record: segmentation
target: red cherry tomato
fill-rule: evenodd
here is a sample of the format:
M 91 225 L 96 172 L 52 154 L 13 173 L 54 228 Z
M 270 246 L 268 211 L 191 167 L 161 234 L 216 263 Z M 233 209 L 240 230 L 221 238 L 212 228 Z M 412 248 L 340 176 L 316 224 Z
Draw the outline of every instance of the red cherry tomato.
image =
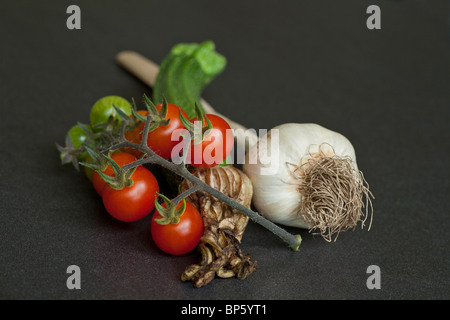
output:
M 180 119 L 179 114 L 180 111 L 187 119 L 188 117 L 184 110 L 173 104 L 167 103 L 168 110 L 165 119 L 170 119 L 169 124 L 164 126 L 162 125 L 147 134 L 147 144 L 149 148 L 162 157 L 166 159 L 170 159 L 172 150 L 181 140 L 181 138 L 175 141 L 172 141 L 172 134 L 175 129 L 185 129 Z M 134 129 L 126 133 L 125 137 L 131 142 L 140 143 L 142 140 L 142 133 L 144 129 L 145 123 L 142 123 Z M 147 110 L 139 110 L 138 113 L 146 117 L 149 113 Z M 162 103 L 155 106 L 158 111 L 161 111 Z
M 223 162 L 231 151 L 234 143 L 233 134 L 229 125 L 224 119 L 219 116 L 211 114 L 206 114 L 207 117 L 211 123 L 212 128 L 204 133 L 202 142 L 196 144 L 192 142 L 187 154 L 187 160 L 192 166 L 200 168 L 208 168 L 216 166 Z M 207 122 L 204 120 L 205 126 Z M 196 118 L 191 121 L 194 122 Z
M 119 190 L 114 189 L 110 185 L 106 185 L 103 191 L 102 197 L 105 208 L 111 216 L 121 221 L 128 222 L 133 222 L 141 219 L 148 215 L 154 208 L 154 202 L 157 192 L 159 192 L 159 186 L 157 181 L 153 174 L 147 169 L 141 166 L 139 166 L 131 176 L 133 183 L 130 187 L 125 187 Z
M 111 158 L 121 167 L 125 165 L 130 164 L 138 159 L 130 153 L 122 152 L 111 154 Z M 92 183 L 95 189 L 100 196 L 102 195 L 104 189 L 107 184 L 99 174 L 94 170 L 92 177 Z M 114 171 L 109 163 L 103 173 L 109 176 L 114 176 Z
M 186 201 L 186 208 L 184 212 L 180 217 L 180 221 L 176 224 L 169 223 L 165 225 L 158 223 L 155 219 L 161 219 L 161 214 L 157 211 L 154 213 L 151 225 L 151 234 L 154 242 L 161 250 L 169 254 L 176 255 L 183 255 L 195 249 L 203 235 L 203 223 L 201 215 L 195 207 Z M 178 208 L 182 205 L 181 201 L 177 208 Z M 167 207 L 163 203 L 162 206 Z

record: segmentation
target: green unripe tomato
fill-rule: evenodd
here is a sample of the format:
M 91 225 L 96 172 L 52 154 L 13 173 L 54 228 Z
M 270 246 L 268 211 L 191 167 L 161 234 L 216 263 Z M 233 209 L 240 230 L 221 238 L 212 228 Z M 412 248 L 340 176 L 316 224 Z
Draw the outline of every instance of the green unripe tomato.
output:
M 107 123 L 110 117 L 117 121 L 118 126 L 120 126 L 121 120 L 120 116 L 117 113 L 113 106 L 115 106 L 129 116 L 131 115 L 131 110 L 132 108 L 130 102 L 123 98 L 119 96 L 112 95 L 110 96 L 106 96 L 100 99 L 95 103 L 91 109 L 90 114 L 90 124 L 94 130 L 98 130 L 98 126 Z
M 78 125 L 74 125 L 67 133 L 67 136 L 71 138 L 70 139 L 72 143 L 73 148 L 78 149 L 82 148 L 83 146 L 83 142 L 87 139 L 87 135 L 85 131 Z M 89 154 L 85 151 L 77 155 L 78 160 L 83 161 L 86 157 Z

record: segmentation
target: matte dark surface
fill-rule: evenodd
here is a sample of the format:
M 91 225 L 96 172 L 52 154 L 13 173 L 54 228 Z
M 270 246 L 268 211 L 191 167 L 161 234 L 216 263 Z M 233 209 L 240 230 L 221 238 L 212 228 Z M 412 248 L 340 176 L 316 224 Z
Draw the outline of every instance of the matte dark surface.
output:
M 10 1 L 2 1 L 0 16 L 0 104 L 1 108 L 0 139 L 2 150 L 0 173 L 0 296 L 4 299 L 449 299 L 449 174 L 450 66 L 449 7 L 447 1 L 375 1 L 381 8 L 381 30 L 367 30 L 366 25 L 368 1 L 77 1 Z M 115 64 L 115 55 L 122 50 L 135 50 L 159 63 L 174 44 L 181 42 L 199 42 L 213 39 L 219 52 L 228 57 L 227 69 L 204 91 L 204 98 L 219 111 L 250 128 L 267 129 L 286 122 L 314 122 L 344 134 L 355 146 L 359 166 L 375 194 L 372 231 L 358 229 L 341 234 L 336 242 L 328 243 L 304 230 L 287 229 L 301 234 L 303 241 L 299 251 L 294 252 L 260 226 L 249 223 L 241 248 L 259 262 L 259 269 L 246 280 L 217 279 L 201 290 L 180 281 L 179 276 L 186 266 L 197 261 L 197 252 L 176 258 L 161 253 L 150 240 L 150 217 L 134 224 L 124 224 L 111 219 L 86 178 L 69 166 L 61 166 L 54 143 L 63 143 L 66 131 L 78 121 L 88 122 L 90 106 L 101 96 L 115 94 L 138 100 L 150 90 Z M 82 30 L 68 30 L 66 9 L 72 3 L 81 7 Z M 66 268 L 73 263 L 81 268 L 82 290 L 68 290 Z M 381 290 L 368 290 L 366 268 L 377 264 L 381 271 Z

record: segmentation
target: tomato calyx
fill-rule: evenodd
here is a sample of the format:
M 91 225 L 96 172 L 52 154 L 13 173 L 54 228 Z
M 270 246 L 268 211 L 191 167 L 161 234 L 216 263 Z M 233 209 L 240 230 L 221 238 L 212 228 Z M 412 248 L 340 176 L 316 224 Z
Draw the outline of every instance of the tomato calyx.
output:
M 99 169 L 96 170 L 97 172 L 104 181 L 110 185 L 113 189 L 120 190 L 126 187 L 131 187 L 134 182 L 131 178 L 133 174 L 138 166 L 134 166 L 126 169 L 120 167 L 111 157 L 107 155 L 103 155 L 104 158 L 113 170 L 115 176 L 110 176 L 106 174 Z
M 136 104 L 134 99 L 133 97 L 131 104 L 131 113 L 132 114 L 128 115 L 119 108 L 117 106 L 113 105 L 113 107 L 118 116 L 122 119 L 120 120 L 125 123 L 125 131 L 130 131 L 134 129 L 140 125 L 143 121 L 146 121 L 146 117 L 144 117 L 140 114 L 138 113 Z
M 79 170 L 79 162 L 78 160 L 80 155 L 84 152 L 83 149 L 79 148 L 75 148 L 71 139 L 68 135 L 65 142 L 65 147 L 62 146 L 56 143 L 56 147 L 60 154 L 61 163 L 64 165 L 65 164 L 72 163 L 76 170 Z
M 118 110 L 120 109 L 114 105 L 113 104 L 113 109 L 111 114 L 105 122 L 100 123 L 92 125 L 91 126 L 93 131 L 97 133 L 103 133 L 101 132 L 111 133 L 118 127 L 120 126 L 120 118 L 116 115 L 119 115 Z
M 65 164 L 72 163 L 77 170 L 79 170 L 79 163 L 87 158 L 87 153 L 84 145 L 92 142 L 92 137 L 93 133 L 89 127 L 79 122 L 74 126 L 67 132 L 65 139 L 65 145 L 64 147 L 56 143 L 56 147 L 60 154 L 60 158 L 63 165 Z
M 106 168 L 108 164 L 106 158 L 96 151 L 89 146 L 85 145 L 84 148 L 88 154 L 90 158 L 90 162 L 80 162 L 79 164 L 81 165 L 89 168 L 96 171 L 104 171 Z
M 172 201 L 162 194 L 158 193 L 155 197 L 155 207 L 158 212 L 162 217 L 154 220 L 159 224 L 164 225 L 173 224 L 177 224 L 180 222 L 180 218 L 186 210 L 186 202 L 184 198 L 181 201 L 181 206 L 180 202 L 176 203 Z M 164 202 L 165 207 L 161 205 L 158 201 L 158 196 L 162 198 Z
M 133 99 L 132 110 L 132 114 L 131 118 L 124 113 L 119 109 L 116 110 L 123 120 L 127 121 L 127 131 L 131 131 L 137 127 L 142 123 L 145 123 L 150 116 L 150 122 L 148 132 L 152 132 L 153 131 L 160 126 L 166 126 L 170 123 L 170 119 L 165 119 L 167 115 L 168 111 L 168 105 L 166 99 L 163 99 L 162 107 L 160 111 L 158 111 L 154 103 L 144 93 L 144 104 L 146 108 L 146 116 L 138 112 L 136 105 Z
M 194 119 L 198 119 L 193 122 L 189 120 L 180 112 L 180 119 L 182 123 L 189 133 L 193 144 L 198 144 L 202 142 L 206 132 L 212 129 L 213 127 L 210 121 L 207 116 L 201 109 L 199 105 L 196 102 L 194 107 L 196 115 Z M 197 120 L 201 118 L 203 120 Z
M 164 97 L 163 100 L 161 109 L 159 112 L 153 102 L 144 94 L 144 103 L 149 113 L 147 117 L 151 117 L 151 124 L 150 124 L 148 132 L 150 132 L 154 130 L 160 126 L 166 126 L 170 123 L 170 119 L 165 119 L 167 116 L 168 110 L 168 106 L 167 101 Z

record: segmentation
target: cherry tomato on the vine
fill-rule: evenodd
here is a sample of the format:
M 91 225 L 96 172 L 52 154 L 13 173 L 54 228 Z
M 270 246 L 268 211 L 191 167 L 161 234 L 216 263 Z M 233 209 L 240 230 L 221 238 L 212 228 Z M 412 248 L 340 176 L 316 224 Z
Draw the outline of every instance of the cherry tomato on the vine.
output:
M 206 115 L 213 128 L 206 131 L 203 136 L 203 141 L 200 143 L 196 143 L 192 142 L 189 151 L 188 149 L 187 159 L 192 166 L 200 168 L 209 168 L 220 164 L 224 161 L 231 151 L 234 143 L 233 134 L 229 125 L 222 117 L 211 114 L 206 114 Z M 196 120 L 195 118 L 191 120 L 194 124 Z M 203 119 L 205 126 L 207 121 Z
M 90 123 L 94 131 L 98 131 L 100 126 L 106 124 L 111 116 L 112 118 L 117 121 L 117 127 L 119 127 L 121 122 L 121 117 L 117 113 L 113 106 L 115 106 L 126 114 L 131 116 L 131 105 L 129 101 L 119 96 L 110 95 L 112 96 L 106 96 L 98 100 L 92 107 L 90 113 Z
M 111 158 L 121 167 L 125 165 L 129 164 L 137 160 L 135 156 L 129 153 L 125 152 L 119 152 L 111 155 Z M 107 183 L 103 179 L 96 170 L 92 174 L 92 183 L 94 188 L 100 196 L 101 196 Z M 106 168 L 102 172 L 109 176 L 114 176 L 114 171 L 109 163 Z
M 153 240 L 157 246 L 159 248 L 166 253 L 174 255 L 183 255 L 195 249 L 203 235 L 203 223 L 201 215 L 195 207 L 186 201 L 186 208 L 184 212 L 180 217 L 180 221 L 175 224 L 171 223 L 167 224 L 160 224 L 154 220 L 162 218 L 161 217 L 160 213 L 156 210 L 153 216 L 151 224 L 151 233 Z M 182 205 L 182 201 L 177 207 L 178 208 Z M 167 207 L 163 203 L 162 206 Z
M 152 131 L 149 132 L 147 136 L 147 144 L 150 149 L 160 156 L 166 159 L 170 159 L 171 157 L 172 150 L 181 140 L 181 138 L 174 141 L 172 141 L 172 133 L 177 129 L 184 129 L 184 127 L 179 116 L 180 111 L 187 119 L 188 117 L 185 111 L 176 105 L 167 102 L 167 114 L 165 119 L 171 119 L 167 125 L 161 125 Z M 142 123 L 132 130 L 126 133 L 125 137 L 131 142 L 140 143 L 142 140 L 142 133 L 144 129 L 145 123 Z M 139 110 L 138 113 L 146 117 L 149 113 L 147 110 Z M 155 105 L 158 112 L 160 112 L 162 107 L 162 103 Z
M 66 139 L 69 138 L 73 148 L 75 149 L 79 149 L 83 147 L 83 143 L 85 142 L 88 137 L 88 134 L 84 131 L 80 125 L 75 125 L 67 132 L 67 136 Z M 78 160 L 82 161 L 87 157 L 88 153 L 85 151 L 83 152 L 78 154 L 77 156 Z
M 138 166 L 131 177 L 133 181 L 132 185 L 128 187 L 127 186 L 119 190 L 114 189 L 110 185 L 106 185 L 103 191 L 102 197 L 105 208 L 112 217 L 124 222 L 133 222 L 141 219 L 148 215 L 154 208 L 154 202 L 157 192 L 159 192 L 159 186 L 157 181 L 153 174 L 147 169 L 141 166 Z
M 179 107 L 171 103 L 167 103 L 168 110 L 165 119 L 170 119 L 169 124 L 165 126 L 160 126 L 153 131 L 149 132 L 148 136 L 147 145 L 156 153 L 162 157 L 166 159 L 170 159 L 172 150 L 179 142 L 180 140 L 172 141 L 172 134 L 175 130 L 180 129 L 184 129 L 184 125 L 182 123 L 180 119 L 179 113 L 181 112 L 183 116 L 188 117 L 185 111 Z M 162 107 L 162 103 L 155 106 L 157 110 L 160 111 Z

